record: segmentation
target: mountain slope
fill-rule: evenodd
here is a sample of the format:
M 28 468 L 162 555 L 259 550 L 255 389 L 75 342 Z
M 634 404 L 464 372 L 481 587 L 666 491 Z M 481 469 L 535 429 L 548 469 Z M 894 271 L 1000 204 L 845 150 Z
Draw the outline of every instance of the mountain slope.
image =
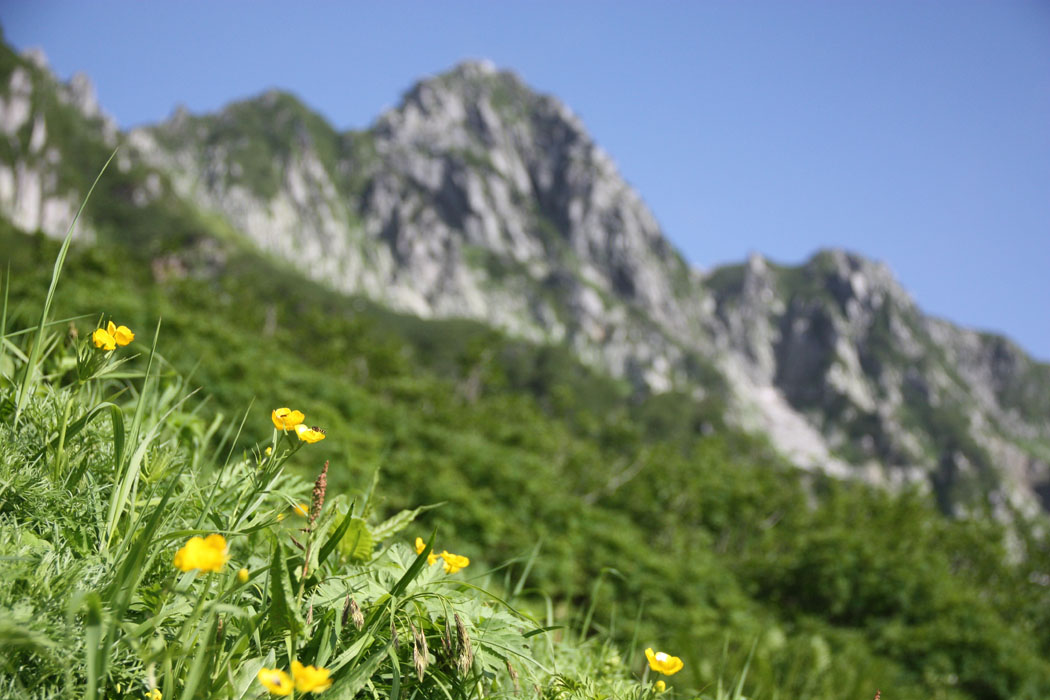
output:
M 360 293 L 398 310 L 426 317 L 478 319 L 528 339 L 563 344 L 592 366 L 629 380 L 642 392 L 676 390 L 728 400 L 732 421 L 765 434 L 799 465 L 889 484 L 929 483 L 947 510 L 1010 505 L 1034 509 L 1050 491 L 1050 367 L 1033 361 L 1003 338 L 971 332 L 923 315 L 885 266 L 837 250 L 820 253 L 798 268 L 778 266 L 758 258 L 702 276 L 665 240 L 654 217 L 569 109 L 554 98 L 534 93 L 513 74 L 471 61 L 412 87 L 400 104 L 364 132 L 339 132 L 291 95 L 274 91 L 206 116 L 179 112 L 168 122 L 128 134 L 120 168 L 126 183 L 103 197 L 129 207 L 160 207 L 171 223 L 148 240 L 163 268 L 207 265 L 215 274 L 238 247 L 251 246 L 340 291 Z M 24 117 L 11 138 L 0 177 L 15 180 L 33 140 Z M 12 96 L 24 93 L 26 78 L 15 69 L 4 77 L 3 123 L 19 122 Z M 22 218 L 20 224 L 56 232 L 42 220 Z M 101 144 L 117 139 L 95 123 Z M 16 218 L 19 208 L 6 197 L 3 211 Z M 111 224 L 112 238 L 130 234 Z M 66 158 L 57 157 L 53 169 L 62 172 Z M 44 193 L 41 201 L 72 201 Z M 104 215 L 90 225 L 106 228 Z

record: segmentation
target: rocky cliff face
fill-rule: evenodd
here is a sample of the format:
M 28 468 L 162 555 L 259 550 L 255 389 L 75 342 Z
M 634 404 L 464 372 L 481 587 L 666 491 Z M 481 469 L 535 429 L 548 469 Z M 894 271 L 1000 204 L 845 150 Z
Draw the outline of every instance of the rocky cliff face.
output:
M 64 190 L 59 181 L 61 150 L 53 144 L 48 128 L 47 113 L 68 106 L 84 105 L 85 96 L 91 94 L 91 87 L 84 75 L 67 85 L 47 82 L 48 70 L 45 57 L 40 51 L 27 53 L 24 61 L 12 66 L 0 91 L 0 134 L 5 146 L 0 169 L 0 207 L 16 226 L 29 230 L 40 229 L 51 235 L 64 235 L 78 203 L 75 194 Z M 95 117 L 99 116 L 95 103 Z
M 423 316 L 463 316 L 484 320 L 529 338 L 569 343 L 587 360 L 656 388 L 667 388 L 686 375 L 684 349 L 704 340 L 705 294 L 698 277 L 663 237 L 651 213 L 568 108 L 553 98 L 533 94 L 512 74 L 499 72 L 486 63 L 465 63 L 445 75 L 416 84 L 397 109 L 382 116 L 368 132 L 338 134 L 288 94 L 272 93 L 206 117 L 178 116 L 166 124 L 132 133 L 131 142 L 150 164 L 174 174 L 181 192 L 222 215 L 264 249 L 295 262 L 304 273 L 347 291 L 361 291 L 397 309 Z
M 363 132 L 338 132 L 288 93 L 272 92 L 202 117 L 179 111 L 168 122 L 120 136 L 126 143 L 124 171 L 142 173 L 135 196 L 144 202 L 171 195 L 191 203 L 228 232 L 341 291 L 360 292 L 397 309 L 428 317 L 469 316 L 536 340 L 569 344 L 586 362 L 633 381 L 641 390 L 725 394 L 737 423 L 764 432 L 799 465 L 892 484 L 929 483 L 949 509 L 986 500 L 1029 508 L 1050 504 L 1050 367 L 1034 362 L 1003 338 L 972 332 L 922 314 L 884 266 L 841 251 L 822 252 L 800 267 L 782 267 L 754 255 L 747 263 L 700 275 L 664 238 L 652 214 L 565 104 L 529 90 L 514 74 L 472 61 L 414 86 L 396 107 Z M 28 95 L 41 92 L 22 58 L 1 79 L 0 121 L 9 145 L 0 164 L 0 209 L 20 227 L 63 233 L 74 199 L 57 185 L 65 153 L 46 131 L 49 117 Z M 103 142 L 118 138 L 80 83 L 53 88 Z M 38 190 L 8 184 L 35 162 Z

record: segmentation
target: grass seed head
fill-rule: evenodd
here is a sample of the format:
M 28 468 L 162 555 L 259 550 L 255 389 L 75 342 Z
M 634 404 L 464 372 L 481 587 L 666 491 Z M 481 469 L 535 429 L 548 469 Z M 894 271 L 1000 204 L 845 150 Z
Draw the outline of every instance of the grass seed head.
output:
M 459 615 L 455 614 L 455 619 L 457 632 L 458 652 L 456 664 L 461 674 L 466 674 L 473 665 L 473 651 L 467 630 Z

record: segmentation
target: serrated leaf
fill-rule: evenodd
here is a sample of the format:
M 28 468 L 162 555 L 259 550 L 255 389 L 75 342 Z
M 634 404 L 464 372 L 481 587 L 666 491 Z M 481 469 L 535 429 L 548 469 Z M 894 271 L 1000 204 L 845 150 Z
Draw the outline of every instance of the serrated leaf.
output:
M 357 517 L 351 517 L 351 521 L 348 526 L 345 533 L 339 543 L 340 552 L 349 559 L 356 562 L 366 562 L 371 559 L 375 543 L 373 536 L 364 520 Z
M 417 518 L 422 512 L 435 508 L 440 504 L 422 506 L 411 510 L 403 510 L 372 529 L 372 535 L 376 543 L 382 542 L 403 530 Z
M 298 616 L 292 603 L 290 582 L 288 578 L 283 546 L 277 541 L 270 569 L 270 600 L 269 619 L 278 629 L 290 631 L 294 633 L 298 631 Z

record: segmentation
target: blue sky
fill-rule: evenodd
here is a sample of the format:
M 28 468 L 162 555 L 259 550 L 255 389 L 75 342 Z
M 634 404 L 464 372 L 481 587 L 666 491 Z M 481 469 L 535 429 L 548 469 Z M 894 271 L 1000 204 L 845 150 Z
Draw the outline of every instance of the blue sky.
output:
M 124 126 L 160 121 L 179 103 L 199 113 L 274 86 L 291 90 L 341 128 L 365 127 L 419 77 L 442 71 L 464 58 L 487 58 L 570 105 L 650 206 L 669 237 L 698 268 L 739 261 L 754 250 L 780 262 L 798 263 L 820 247 L 844 247 L 887 262 L 924 310 L 972 327 L 1004 332 L 1042 360 L 1050 357 L 1050 3 L 999 0 L 690 2 L 243 2 L 0 2 L 4 38 L 19 48 L 42 46 L 61 78 L 83 70 L 96 82 L 102 106 Z

